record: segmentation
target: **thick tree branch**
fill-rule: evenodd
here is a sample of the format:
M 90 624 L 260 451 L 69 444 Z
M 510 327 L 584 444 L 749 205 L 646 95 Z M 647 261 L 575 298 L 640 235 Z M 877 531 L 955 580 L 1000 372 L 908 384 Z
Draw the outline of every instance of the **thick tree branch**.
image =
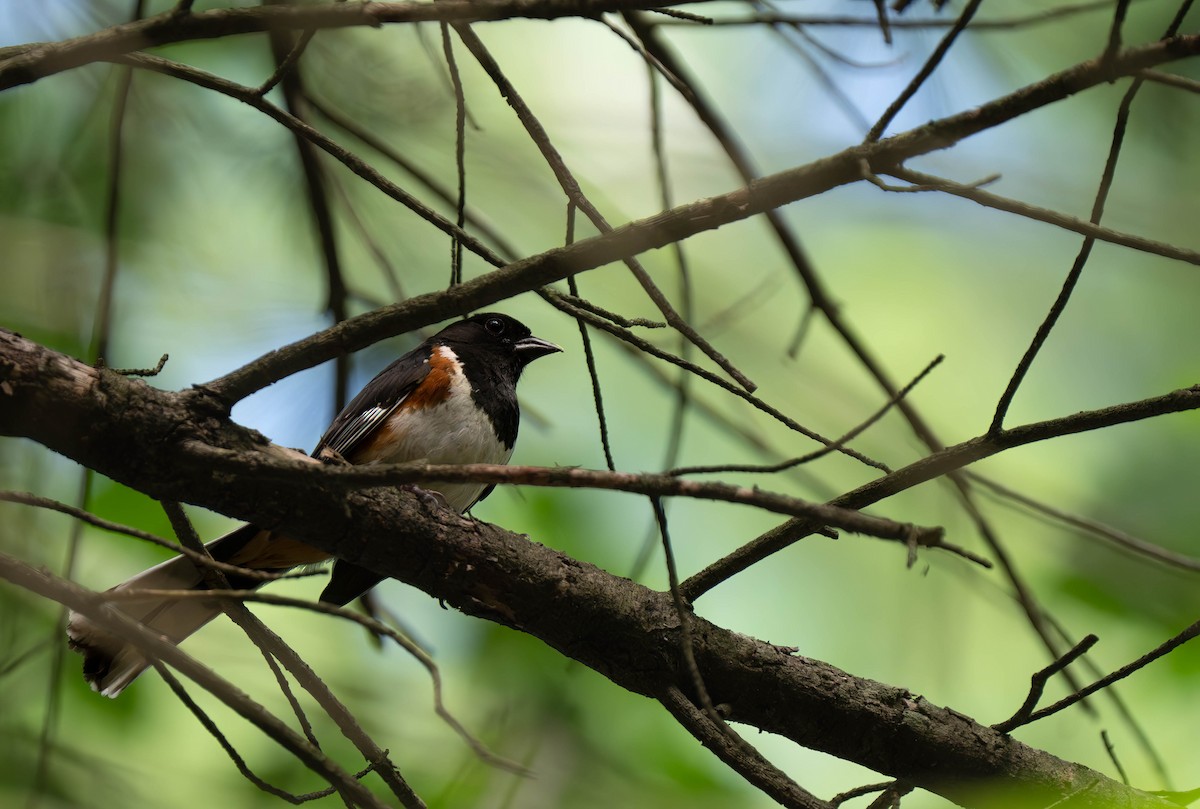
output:
M 653 591 L 506 531 L 441 510 L 430 514 L 417 497 L 390 487 L 348 492 L 315 482 L 255 479 L 205 467 L 183 450 L 188 441 L 234 450 L 274 451 L 264 437 L 227 421 L 208 397 L 191 392 L 173 393 L 82 364 L 8 332 L 0 332 L 0 433 L 25 436 L 154 497 L 191 502 L 289 534 L 346 559 L 418 587 L 462 611 L 522 630 L 634 692 L 656 698 L 674 686 L 690 696 L 691 682 L 679 659 L 679 617 L 669 594 Z M 1127 788 L 1079 765 L 1065 762 L 898 688 L 866 680 L 695 618 L 690 624 L 696 664 L 715 703 L 729 706 L 729 720 L 766 730 L 933 791 L 968 807 L 1044 806 L 1073 793 L 1079 806 L 1170 806 L 1167 801 Z

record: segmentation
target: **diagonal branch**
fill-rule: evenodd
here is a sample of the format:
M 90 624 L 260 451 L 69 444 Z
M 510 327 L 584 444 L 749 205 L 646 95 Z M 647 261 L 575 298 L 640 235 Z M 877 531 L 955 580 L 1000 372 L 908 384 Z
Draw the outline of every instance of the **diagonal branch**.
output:
M 504 268 L 441 292 L 419 296 L 357 317 L 272 352 L 206 386 L 229 405 L 278 380 L 343 353 L 454 316 L 464 314 L 585 271 L 756 215 L 795 201 L 816 196 L 835 187 L 862 180 L 862 160 L 881 174 L 917 155 L 948 148 L 959 141 L 1087 89 L 1146 68 L 1200 54 L 1200 34 L 1173 37 L 1121 52 L 1108 66 L 1093 58 L 983 105 L 875 143 L 852 147 L 817 161 L 757 179 L 739 190 L 677 206 L 667 211 L 617 227 L 613 231 L 511 263 Z
M 349 492 L 298 482 L 234 475 L 185 461 L 184 442 L 197 441 L 230 450 L 262 451 L 266 439 L 215 415 L 195 396 L 167 392 L 75 361 L 4 331 L 0 332 L 0 432 L 27 436 L 118 481 L 160 499 L 185 500 L 278 530 L 344 559 L 416 586 L 463 612 L 519 629 L 603 674 L 624 689 L 657 698 L 673 686 L 692 699 L 690 682 L 679 658 L 680 622 L 669 594 L 654 591 L 502 529 L 440 510 L 431 515 L 417 496 L 391 487 Z M 1008 807 L 1014 795 L 1042 807 L 1073 793 L 1078 806 L 1168 807 L 1169 802 L 1116 783 L 1082 766 L 1063 761 L 898 688 L 866 680 L 715 625 L 696 615 L 691 625 L 695 661 L 715 704 L 729 705 L 728 719 L 773 733 L 933 791 L 967 807 L 989 809 L 990 786 L 1003 782 Z M 1168 397 L 1004 432 L 1013 444 L 1200 404 L 1199 387 Z M 3 576 L 91 614 L 104 615 L 97 598 L 8 559 Z M 153 653 L 191 677 L 206 677 L 188 657 L 146 633 L 113 618 L 122 635 L 148 642 Z M 899 487 L 933 473 L 934 468 L 906 469 L 884 479 Z M 951 451 L 951 460 L 960 461 L 982 450 L 969 444 Z M 302 738 L 294 744 L 314 766 L 323 766 Z M 869 740 L 889 738 L 887 746 Z

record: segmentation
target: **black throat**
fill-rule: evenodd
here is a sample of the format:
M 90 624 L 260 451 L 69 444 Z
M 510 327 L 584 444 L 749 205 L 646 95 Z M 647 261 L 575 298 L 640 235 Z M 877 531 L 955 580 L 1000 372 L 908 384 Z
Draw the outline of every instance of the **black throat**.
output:
M 520 414 L 516 393 L 516 385 L 523 367 L 514 356 L 506 356 L 472 345 L 459 345 L 452 348 L 459 360 L 464 374 L 471 388 L 471 395 L 475 405 L 485 413 L 492 424 L 498 439 L 510 450 L 514 447 L 518 432 Z

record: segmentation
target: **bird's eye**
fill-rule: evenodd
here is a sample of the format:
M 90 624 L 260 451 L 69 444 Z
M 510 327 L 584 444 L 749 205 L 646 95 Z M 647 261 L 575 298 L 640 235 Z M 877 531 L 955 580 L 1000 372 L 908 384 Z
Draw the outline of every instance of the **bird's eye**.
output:
M 486 320 L 484 324 L 486 330 L 493 335 L 498 336 L 504 333 L 506 327 L 502 319 L 493 317 Z

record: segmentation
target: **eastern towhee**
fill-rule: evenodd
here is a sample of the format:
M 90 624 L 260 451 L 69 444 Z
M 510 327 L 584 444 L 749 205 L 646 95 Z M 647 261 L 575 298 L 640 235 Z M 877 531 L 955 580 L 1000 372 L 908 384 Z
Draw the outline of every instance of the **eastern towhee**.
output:
M 437 464 L 508 462 L 518 433 L 519 411 L 515 388 L 522 371 L 531 361 L 562 349 L 533 335 L 521 322 L 502 314 L 485 312 L 450 325 L 382 370 L 338 415 L 313 451 L 314 458 L 340 458 L 353 464 L 424 462 Z M 79 613 L 71 613 L 67 630 L 71 647 L 84 655 L 83 674 L 95 691 L 114 698 L 150 664 L 136 647 L 109 634 Z M 326 561 L 329 555 L 309 545 L 252 525 L 246 525 L 206 545 L 208 551 L 216 560 L 260 571 L 283 572 L 296 567 Z M 182 641 L 221 612 L 213 601 L 166 599 L 112 602 L 115 607 L 175 644 Z M 203 574 L 189 558 L 181 555 L 135 576 L 112 589 L 204 589 Z M 366 592 L 384 577 L 338 559 L 321 600 L 341 606 Z M 462 513 L 488 494 L 492 487 L 475 483 L 433 483 L 424 487 Z M 261 578 L 226 575 L 234 589 L 251 589 L 262 584 Z

